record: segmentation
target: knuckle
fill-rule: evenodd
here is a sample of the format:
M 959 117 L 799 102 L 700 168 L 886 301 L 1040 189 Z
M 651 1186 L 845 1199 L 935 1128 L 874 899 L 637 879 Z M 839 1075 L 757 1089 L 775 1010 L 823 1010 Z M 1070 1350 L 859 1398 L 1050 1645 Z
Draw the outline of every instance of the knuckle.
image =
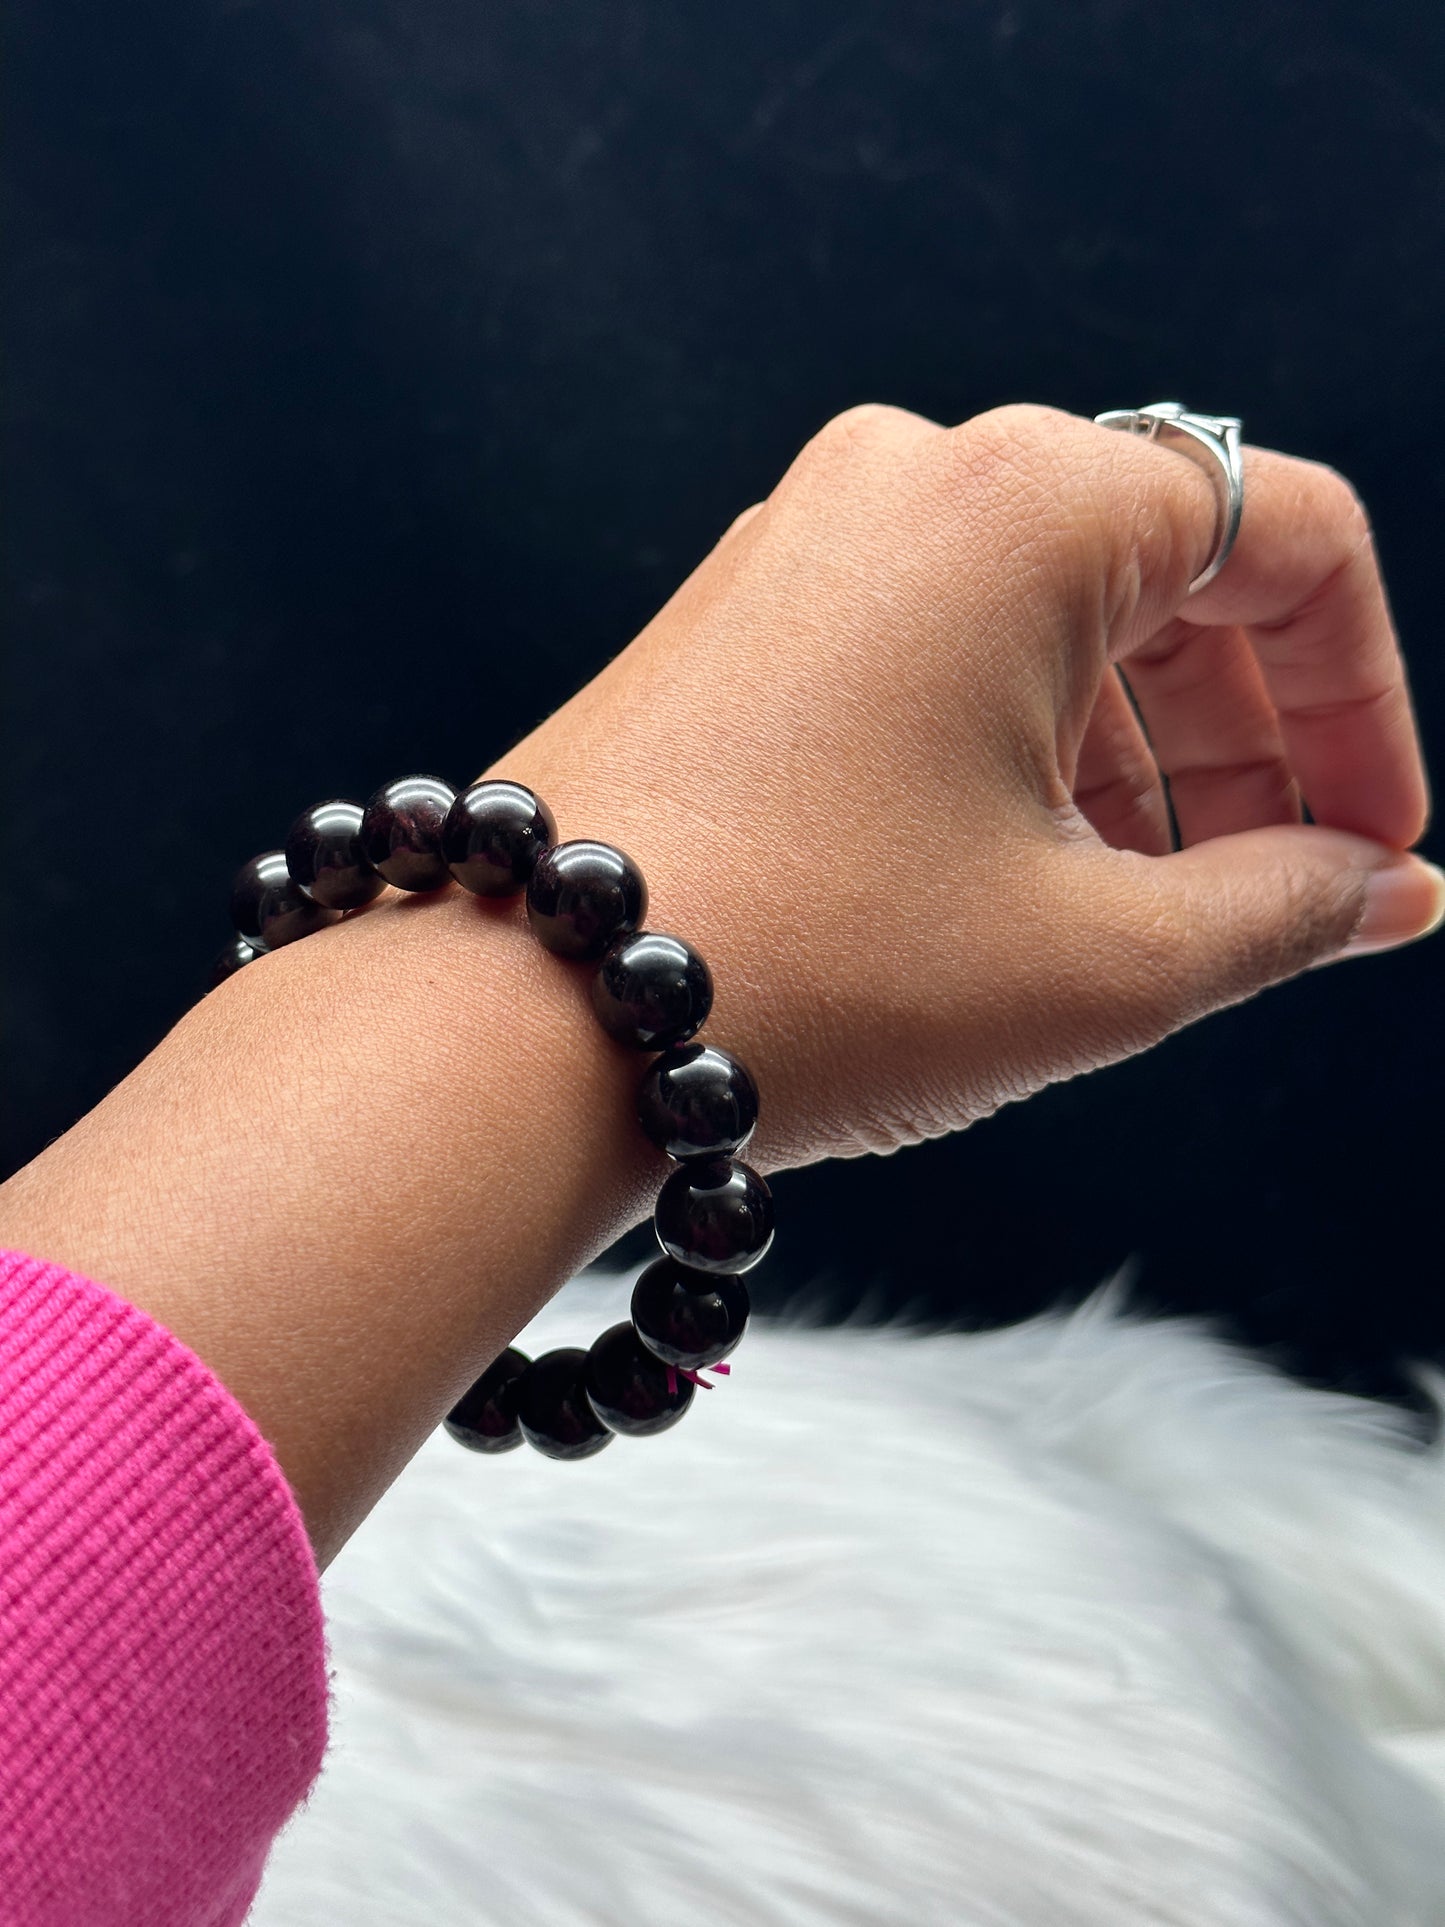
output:
M 905 410 L 877 402 L 857 404 L 827 421 L 800 450 L 777 492 L 781 499 L 811 503 L 885 499 L 881 483 L 887 482 L 890 495 L 919 472 L 918 449 L 931 436 L 941 435 L 944 431 Z
M 1156 772 L 1142 762 L 1132 762 L 1105 782 L 1089 790 L 1075 792 L 1075 803 L 1091 821 L 1107 823 L 1115 834 L 1124 834 L 1140 826 L 1151 827 L 1162 814 L 1162 796 Z
M 1327 462 L 1312 462 L 1297 458 L 1294 463 L 1297 470 L 1297 513 L 1302 521 L 1327 536 L 1330 551 L 1348 562 L 1362 551 L 1374 550 L 1374 529 L 1370 523 L 1370 514 L 1351 480 Z
M 989 505 L 999 520 L 1015 559 L 1042 570 L 1056 593 L 1081 608 L 1094 601 L 1094 588 L 1103 586 L 1105 601 L 1127 596 L 1127 584 L 1117 589 L 1097 583 L 1101 567 L 1100 520 L 1095 510 L 1097 454 L 1093 426 L 1057 408 L 1017 402 L 988 410 L 951 431 L 949 487 L 968 506 Z
M 903 409 L 879 402 L 864 402 L 852 406 L 829 420 L 811 439 L 804 451 L 804 456 L 829 461 L 912 444 L 927 426 L 920 418 Z
M 1327 880 L 1282 861 L 1263 885 L 1265 894 L 1254 958 L 1256 968 L 1254 980 L 1243 992 L 1296 975 L 1322 957 L 1343 946 L 1351 934 L 1359 914 L 1359 894 L 1349 874 L 1341 874 Z
M 953 433 L 961 449 L 982 462 L 1001 461 L 1011 464 L 1042 459 L 1051 465 L 1057 462 L 1059 453 L 1081 425 L 1078 419 L 1061 410 L 1034 403 L 1008 403 L 987 410 L 962 423 Z
M 1005 493 L 1016 501 L 1026 498 L 1041 502 L 1053 496 L 1069 457 L 1068 452 L 1077 421 L 1060 411 L 1033 404 L 1008 404 L 985 412 L 966 421 L 947 435 L 951 484 L 975 497 L 982 493 Z
M 1126 927 L 1115 933 L 1123 939 L 1120 986 L 1151 1037 L 1161 1037 L 1216 1010 L 1230 1006 L 1303 971 L 1347 942 L 1358 916 L 1357 893 L 1345 876 L 1329 881 L 1282 858 L 1231 880 L 1221 878 L 1206 899 L 1193 901 L 1162 883 L 1132 896 Z
M 1345 548 L 1350 552 L 1372 546 L 1373 532 L 1368 510 L 1352 482 L 1338 470 L 1326 464 L 1316 464 L 1315 473 L 1320 493 L 1320 505 L 1330 525 L 1340 530 Z

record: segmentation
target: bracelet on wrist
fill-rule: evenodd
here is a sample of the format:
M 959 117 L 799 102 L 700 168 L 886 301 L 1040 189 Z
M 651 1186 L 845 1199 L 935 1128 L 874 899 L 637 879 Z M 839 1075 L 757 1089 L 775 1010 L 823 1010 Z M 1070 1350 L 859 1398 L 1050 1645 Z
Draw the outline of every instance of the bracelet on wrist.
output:
M 630 1319 L 605 1330 L 588 1349 L 562 1347 L 533 1360 L 508 1347 L 444 1417 L 448 1434 L 473 1451 L 497 1454 L 527 1442 L 551 1458 L 589 1458 L 619 1434 L 646 1437 L 680 1420 L 708 1370 L 722 1374 L 747 1325 L 750 1306 L 743 1275 L 765 1256 L 773 1237 L 773 1200 L 764 1179 L 738 1156 L 756 1126 L 759 1093 L 739 1059 L 696 1038 L 711 1010 L 714 988 L 705 960 L 681 938 L 644 928 L 649 893 L 639 867 L 619 849 L 590 839 L 559 843 L 552 813 L 529 788 L 507 780 L 481 781 L 460 794 L 436 777 L 412 776 L 387 784 L 364 805 L 334 799 L 307 810 L 292 824 L 283 848 L 254 857 L 235 877 L 230 905 L 236 934 L 213 968 L 212 987 L 268 952 L 317 931 L 373 901 L 387 885 L 423 894 L 456 882 L 475 895 L 504 899 L 524 894 L 530 929 L 552 955 L 592 967 L 591 1002 L 602 1028 L 622 1046 L 656 1054 L 642 1077 L 636 1106 L 641 1128 L 676 1165 L 661 1187 L 652 1222 L 663 1253 L 635 1282 Z

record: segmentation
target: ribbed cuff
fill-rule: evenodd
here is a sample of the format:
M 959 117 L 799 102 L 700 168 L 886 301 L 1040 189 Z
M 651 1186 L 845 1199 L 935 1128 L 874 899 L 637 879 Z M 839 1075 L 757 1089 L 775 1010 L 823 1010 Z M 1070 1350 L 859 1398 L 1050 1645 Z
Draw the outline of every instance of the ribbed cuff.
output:
M 198 1358 L 146 1315 L 86 1278 L 20 1254 L 0 1252 L 0 1888 L 7 1927 L 236 1927 L 250 1907 L 272 1839 L 315 1780 L 326 1742 L 327 1671 L 316 1568 L 297 1506 L 269 1448 L 247 1416 Z

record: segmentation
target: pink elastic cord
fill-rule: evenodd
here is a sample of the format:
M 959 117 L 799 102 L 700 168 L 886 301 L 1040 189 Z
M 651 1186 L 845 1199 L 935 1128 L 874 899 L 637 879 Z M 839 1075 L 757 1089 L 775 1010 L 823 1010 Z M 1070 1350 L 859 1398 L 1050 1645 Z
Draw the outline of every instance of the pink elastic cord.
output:
M 695 1370 L 668 1366 L 667 1371 L 667 1387 L 669 1396 L 676 1396 L 678 1375 L 704 1389 L 714 1389 L 712 1383 Z M 706 1368 L 722 1376 L 730 1375 L 731 1369 L 730 1365 L 724 1362 Z

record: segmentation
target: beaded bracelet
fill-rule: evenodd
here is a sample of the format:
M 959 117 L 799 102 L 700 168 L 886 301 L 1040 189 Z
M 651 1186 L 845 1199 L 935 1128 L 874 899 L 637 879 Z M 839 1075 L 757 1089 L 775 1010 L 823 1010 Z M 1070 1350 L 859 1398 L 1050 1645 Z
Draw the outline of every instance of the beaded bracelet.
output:
M 714 996 L 710 971 L 698 952 L 679 938 L 643 929 L 649 894 L 637 865 L 619 850 L 593 840 L 557 843 L 554 817 L 530 789 L 509 781 L 481 781 L 459 795 L 440 779 L 416 775 L 387 784 L 366 805 L 330 800 L 304 812 L 291 827 L 284 847 L 251 859 L 235 878 L 230 906 L 237 934 L 213 968 L 212 987 L 258 957 L 313 932 L 372 901 L 386 885 L 423 894 L 456 881 L 473 894 L 500 899 L 525 893 L 528 920 L 539 941 L 558 958 L 595 965 L 591 988 L 593 1008 L 607 1034 L 632 1049 L 658 1052 L 642 1078 L 637 1109 L 644 1133 L 676 1163 L 656 1199 L 654 1229 L 664 1255 L 640 1274 L 631 1299 L 631 1318 L 604 1331 L 588 1349 L 559 1348 L 532 1360 L 510 1347 L 487 1368 L 444 1419 L 449 1435 L 473 1451 L 496 1454 L 526 1441 L 551 1458 L 580 1459 L 597 1453 L 618 1434 L 645 1436 L 667 1429 L 685 1413 L 707 1369 L 723 1375 L 750 1317 L 744 1274 L 764 1256 L 774 1236 L 772 1195 L 761 1176 L 736 1156 L 756 1127 L 759 1095 L 751 1075 L 735 1056 L 691 1041 L 707 1019 Z

